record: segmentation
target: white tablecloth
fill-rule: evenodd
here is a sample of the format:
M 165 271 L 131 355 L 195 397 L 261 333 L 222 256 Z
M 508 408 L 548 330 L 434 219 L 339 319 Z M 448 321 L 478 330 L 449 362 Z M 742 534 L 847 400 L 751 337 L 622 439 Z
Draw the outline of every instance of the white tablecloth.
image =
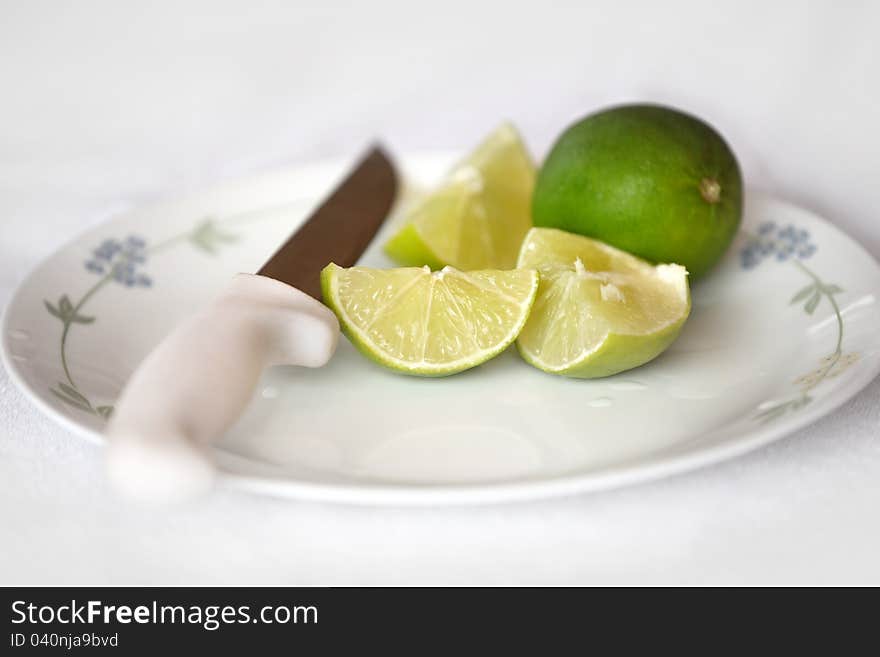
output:
M 352 3 L 330 2 L 17 2 L 1 0 L 0 19 L 0 306 L 30 269 L 73 235 L 115 210 L 282 164 L 329 156 L 350 156 L 377 134 L 398 152 L 470 146 L 504 117 L 516 121 L 538 156 L 569 121 L 605 104 L 637 99 L 673 103 L 706 118 L 725 134 L 739 155 L 749 185 L 791 199 L 830 218 L 880 256 L 880 113 L 880 6 L 876 3 L 537 2 Z M 367 509 L 294 502 L 223 492 L 184 508 L 146 511 L 116 499 L 102 479 L 100 453 L 41 416 L 0 369 L 0 583 L 407 583 L 880 583 L 880 380 L 834 414 L 781 442 L 728 463 L 653 484 L 607 493 L 537 503 L 462 509 Z

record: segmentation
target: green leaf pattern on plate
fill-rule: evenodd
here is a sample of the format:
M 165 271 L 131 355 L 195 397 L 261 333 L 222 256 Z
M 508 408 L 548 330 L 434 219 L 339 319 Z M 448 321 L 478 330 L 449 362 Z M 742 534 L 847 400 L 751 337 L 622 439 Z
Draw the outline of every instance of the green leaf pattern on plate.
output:
M 238 236 L 225 232 L 219 228 L 214 220 L 209 218 L 199 223 L 191 232 L 189 236 L 189 241 L 195 246 L 210 255 L 214 255 L 225 244 L 233 243 L 238 240 Z
M 214 218 L 203 218 L 190 230 L 148 247 L 143 239 L 135 236 L 122 240 L 106 239 L 92 253 L 92 258 L 85 263 L 86 269 L 101 277 L 74 303 L 67 294 L 62 294 L 56 302 L 42 301 L 49 314 L 61 321 L 60 352 L 62 369 L 66 380 L 59 382 L 49 390 L 57 398 L 69 406 L 104 419 L 109 418 L 113 411 L 113 406 L 108 404 L 96 405 L 79 389 L 69 368 L 67 357 L 67 344 L 70 331 L 73 325 L 88 325 L 96 322 L 96 317 L 85 315 L 80 312 L 84 305 L 112 280 L 130 288 L 150 288 L 153 280 L 136 269 L 146 261 L 148 256 L 153 255 L 170 247 L 188 243 L 211 255 L 216 255 L 222 246 L 237 241 L 238 236 L 220 228 Z
M 742 268 L 748 270 L 759 265 L 767 257 L 775 255 L 775 259 L 780 262 L 792 262 L 809 280 L 808 284 L 798 290 L 791 299 L 790 305 L 802 304 L 802 310 L 808 315 L 813 315 L 825 299 L 831 305 L 837 324 L 837 338 L 834 350 L 821 359 L 818 367 L 796 378 L 793 383 L 799 388 L 799 393 L 787 399 L 760 405 L 754 418 L 764 423 L 769 422 L 806 406 L 815 399 L 810 393 L 822 382 L 839 375 L 859 359 L 859 353 L 844 353 L 842 349 L 845 325 L 835 296 L 844 292 L 840 286 L 822 281 L 818 275 L 802 262 L 816 253 L 816 246 L 810 243 L 807 231 L 790 226 L 779 229 L 773 222 L 764 222 L 756 235 L 747 235 L 747 241 L 740 254 Z

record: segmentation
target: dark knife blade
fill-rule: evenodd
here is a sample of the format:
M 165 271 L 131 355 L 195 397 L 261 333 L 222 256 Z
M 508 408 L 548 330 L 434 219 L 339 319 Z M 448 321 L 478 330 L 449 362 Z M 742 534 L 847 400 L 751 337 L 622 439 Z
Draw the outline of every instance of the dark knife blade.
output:
M 322 297 L 320 285 L 320 271 L 332 261 L 343 268 L 353 266 L 366 248 L 391 209 L 398 185 L 394 166 L 381 147 L 375 145 L 360 161 L 346 178 L 300 227 L 272 256 L 257 273 L 294 286 L 320 301 Z

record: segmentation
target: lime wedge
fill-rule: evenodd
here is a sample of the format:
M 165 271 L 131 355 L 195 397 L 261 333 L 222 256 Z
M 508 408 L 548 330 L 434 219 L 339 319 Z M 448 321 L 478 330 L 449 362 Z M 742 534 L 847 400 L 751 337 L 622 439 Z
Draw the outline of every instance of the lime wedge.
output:
M 654 265 L 596 240 L 555 229 L 533 228 L 525 238 L 518 260 L 519 267 L 539 269 L 541 279 L 537 298 L 527 323 L 517 341 L 519 352 L 527 362 L 546 372 L 581 378 L 608 376 L 644 364 L 657 356 L 669 346 L 677 336 L 690 311 L 690 294 L 685 267 L 674 264 Z
M 511 124 L 504 124 L 486 138 L 469 157 L 455 167 L 438 189 L 419 202 L 407 213 L 404 227 L 385 244 L 385 252 L 401 266 L 428 266 L 436 270 L 449 265 L 461 270 L 510 269 L 514 267 L 521 242 L 531 225 L 531 198 L 535 180 L 535 166 L 516 130 Z
M 401 373 L 423 376 L 446 376 L 478 365 L 498 354 L 511 344 L 524 326 L 538 289 L 538 273 L 534 270 L 520 269 L 508 271 L 489 270 L 461 272 L 449 267 L 433 272 L 427 267 L 380 270 L 362 267 L 342 268 L 330 263 L 322 272 L 321 279 L 324 302 L 336 313 L 343 331 L 357 348 L 371 360 Z

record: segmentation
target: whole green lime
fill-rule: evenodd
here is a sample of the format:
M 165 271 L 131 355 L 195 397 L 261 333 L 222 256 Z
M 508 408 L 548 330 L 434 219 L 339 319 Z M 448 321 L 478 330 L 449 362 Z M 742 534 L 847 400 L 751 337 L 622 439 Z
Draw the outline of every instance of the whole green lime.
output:
M 629 105 L 611 108 L 589 116 L 569 127 L 557 140 L 539 173 L 533 198 L 533 219 L 535 226 L 552 227 L 592 237 L 651 261 L 685 265 L 693 280 L 703 275 L 722 257 L 736 233 L 742 215 L 742 181 L 738 161 L 722 137 L 705 122 L 675 109 L 652 105 Z

